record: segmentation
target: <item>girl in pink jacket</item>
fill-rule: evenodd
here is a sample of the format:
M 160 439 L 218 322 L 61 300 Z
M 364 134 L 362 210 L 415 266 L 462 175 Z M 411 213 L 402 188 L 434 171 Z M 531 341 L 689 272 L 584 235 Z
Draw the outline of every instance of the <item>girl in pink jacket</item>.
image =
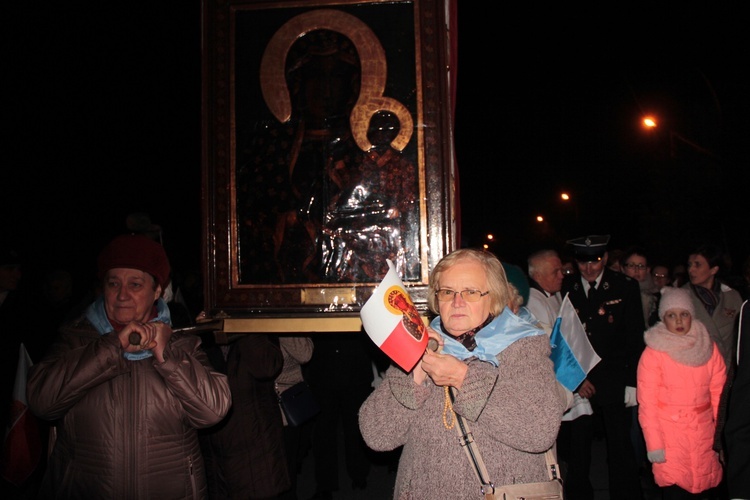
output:
M 651 463 L 655 481 L 663 490 L 665 500 L 700 498 L 699 494 L 718 485 L 722 478 L 722 468 L 717 453 L 712 449 L 720 396 L 726 379 L 725 363 L 704 325 L 694 318 L 694 309 L 689 293 L 684 289 L 664 287 L 659 307 L 659 322 L 645 332 L 644 338 L 646 347 L 639 361 L 637 376 L 637 397 L 639 405 L 639 421 L 644 433 L 648 458 Z

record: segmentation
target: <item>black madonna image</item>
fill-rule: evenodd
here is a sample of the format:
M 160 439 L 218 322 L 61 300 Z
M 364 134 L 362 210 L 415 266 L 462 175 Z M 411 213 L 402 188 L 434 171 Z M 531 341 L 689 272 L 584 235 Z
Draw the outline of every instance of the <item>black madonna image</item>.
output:
M 423 185 L 414 123 L 417 115 L 417 82 L 413 44 L 403 43 L 404 34 L 414 39 L 414 12 L 409 6 L 395 5 L 399 15 L 384 11 L 382 5 L 344 8 L 253 10 L 236 14 L 236 34 L 235 53 L 235 223 L 238 245 L 238 280 L 240 284 L 377 283 L 388 271 L 386 259 L 393 261 L 402 279 L 418 281 L 421 277 L 420 236 L 423 218 L 421 204 Z

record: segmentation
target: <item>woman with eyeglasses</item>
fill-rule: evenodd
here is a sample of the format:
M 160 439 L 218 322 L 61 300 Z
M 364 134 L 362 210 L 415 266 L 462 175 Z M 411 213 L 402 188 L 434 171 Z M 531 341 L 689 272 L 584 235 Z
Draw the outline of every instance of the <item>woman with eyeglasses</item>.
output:
M 658 310 L 660 294 L 651 274 L 651 269 L 646 249 L 639 246 L 631 246 L 624 251 L 621 257 L 622 272 L 637 281 L 639 285 L 645 325 L 652 326 L 659 321 Z
M 393 498 L 481 498 L 480 485 L 457 435 L 456 413 L 462 415 L 468 422 L 491 478 L 495 485 L 544 481 L 548 479 L 544 454 L 554 443 L 566 404 L 565 395 L 556 382 L 548 337 L 525 308 L 521 307 L 516 315 L 511 308 L 518 292 L 509 284 L 501 262 L 490 252 L 460 248 L 441 259 L 432 272 L 428 290 L 428 307 L 437 315 L 430 324 L 429 336 L 438 340 L 439 349 L 435 352 L 428 350 L 409 374 L 393 364 L 387 371 L 384 380 L 360 408 L 360 428 L 367 445 L 375 451 L 388 451 L 403 446 Z
M 652 267 L 651 275 L 654 283 L 659 290 L 667 286 L 671 286 L 672 280 L 670 275 L 670 271 L 668 266 L 664 264 L 658 264 L 658 263 Z

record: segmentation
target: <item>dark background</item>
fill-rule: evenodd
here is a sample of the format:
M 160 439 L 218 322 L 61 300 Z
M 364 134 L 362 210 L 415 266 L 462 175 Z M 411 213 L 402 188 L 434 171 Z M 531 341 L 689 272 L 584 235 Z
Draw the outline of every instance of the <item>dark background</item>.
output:
M 17 238 L 27 257 L 26 271 L 34 272 L 40 267 L 72 267 L 85 281 L 94 279 L 96 255 L 111 237 L 125 231 L 125 217 L 132 212 L 146 212 L 163 230 L 164 242 L 175 270 L 199 272 L 201 256 L 201 100 L 200 4 L 197 0 L 118 3 L 75 0 L 64 2 L 45 2 L 15 6 L 12 15 L 3 15 L 4 51 L 3 80 L 8 84 L 3 95 L 6 152 L 1 185 L 3 237 Z
M 747 169 L 750 122 L 750 78 L 745 61 L 750 60 L 750 37 L 739 11 L 722 7 L 722 2 L 640 7 L 624 2 L 606 3 L 606 9 L 530 6 L 517 13 L 510 7 L 500 7 L 501 16 L 479 16 L 467 2 L 459 2 L 459 51 L 456 144 L 462 187 L 465 242 L 481 243 L 481 231 L 488 227 L 497 238 L 496 249 L 500 256 L 516 261 L 525 257 L 524 243 L 551 240 L 562 245 L 567 239 L 588 234 L 611 234 L 611 247 L 624 247 L 631 243 L 643 243 L 659 257 L 684 262 L 690 249 L 703 240 L 728 246 L 737 264 L 750 253 L 747 214 L 748 176 Z M 638 120 L 647 111 L 662 115 L 663 127 L 647 135 Z M 675 138 L 674 154 L 670 155 L 670 130 L 699 148 Z M 563 189 L 572 194 L 573 203 L 561 204 L 558 196 Z M 536 213 L 545 214 L 548 224 L 533 223 Z
M 588 234 L 611 233 L 613 248 L 641 242 L 665 258 L 683 263 L 690 248 L 707 239 L 727 246 L 737 267 L 750 253 L 747 218 L 747 166 L 750 125 L 750 37 L 740 7 L 725 8 L 716 2 L 638 9 L 628 2 L 601 4 L 600 8 L 495 5 L 490 16 L 477 2 L 458 1 L 458 60 L 455 143 L 460 176 L 463 246 L 481 245 L 488 231 L 497 236 L 492 248 L 502 258 L 521 264 L 531 247 L 548 242 L 561 247 L 567 239 Z M 200 5 L 198 0 L 116 3 L 87 1 L 25 3 L 2 9 L 4 154 L 0 186 L 2 237 L 15 241 L 27 258 L 31 272 L 61 265 L 89 277 L 99 250 L 110 237 L 125 230 L 126 214 L 142 210 L 164 229 L 164 241 L 176 269 L 200 273 L 201 241 Z M 644 135 L 637 120 L 646 111 L 662 112 L 666 123 L 656 134 Z M 573 195 L 573 204 L 562 205 L 556 197 L 563 188 Z M 669 146 L 669 131 L 679 135 L 673 155 Z M 544 213 L 547 223 L 534 223 L 536 213 Z

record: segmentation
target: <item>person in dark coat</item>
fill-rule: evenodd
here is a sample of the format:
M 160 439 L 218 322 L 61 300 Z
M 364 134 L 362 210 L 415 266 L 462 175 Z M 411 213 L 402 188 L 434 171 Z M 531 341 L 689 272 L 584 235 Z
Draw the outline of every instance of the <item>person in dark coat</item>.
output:
M 290 489 L 291 485 L 284 448 L 283 425 L 275 389 L 275 379 L 282 370 L 283 357 L 278 338 L 273 335 L 253 334 L 239 334 L 227 344 L 217 344 L 208 336 L 204 336 L 204 347 L 211 362 L 217 370 L 227 374 L 232 395 L 233 404 L 223 421 L 212 427 L 200 432 L 201 448 L 204 456 L 210 500 L 229 499 L 250 499 L 273 498 Z
M 47 317 L 47 310 L 33 302 L 33 296 L 25 278 L 21 254 L 13 247 L 4 241 L 0 243 L 0 333 L 3 339 L 3 346 L 0 364 L 0 383 L 2 394 L 0 401 L 0 429 L 6 437 L 17 420 L 18 408 L 14 393 L 17 371 L 20 360 L 20 348 L 22 343 L 32 362 L 38 362 L 51 332 L 47 332 L 37 326 L 43 318 Z M 36 453 L 30 453 L 26 444 L 18 440 L 6 439 L 3 444 L 3 455 L 0 459 L 0 493 L 3 498 L 31 498 L 35 495 L 45 467 L 42 446 L 47 440 L 47 427 L 42 421 L 27 415 L 40 431 L 29 437 L 30 441 L 40 443 Z M 24 455 L 28 454 L 29 462 L 36 462 L 36 467 L 18 467 L 18 462 L 14 456 L 18 445 L 23 445 L 22 451 Z
M 316 490 L 311 498 L 325 500 L 333 498 L 333 492 L 339 491 L 339 461 L 343 459 L 353 490 L 365 490 L 371 465 L 368 449 L 361 435 L 358 420 L 359 408 L 373 390 L 372 349 L 374 345 L 364 332 L 320 334 L 313 338 L 314 347 L 311 359 L 304 367 L 303 371 L 321 407 L 321 411 L 313 422 L 311 440 L 314 463 Z M 344 457 L 339 456 L 339 434 L 343 436 Z
M 591 370 L 576 392 L 581 396 L 590 399 L 594 413 L 567 423 L 572 446 L 580 446 L 587 451 L 580 462 L 567 463 L 566 497 L 584 500 L 592 500 L 593 490 L 589 477 L 591 457 L 590 453 L 594 432 L 594 423 L 602 423 L 606 442 L 610 499 L 635 500 L 643 497 L 637 467 L 629 434 L 630 422 L 628 408 L 636 404 L 636 377 L 638 360 L 644 348 L 643 333 L 645 328 L 638 282 L 621 273 L 613 271 L 607 267 L 607 246 L 609 235 L 584 237 L 568 241 L 573 247 L 578 274 L 565 276 L 561 292 L 563 296 L 567 293 L 584 326 L 592 346 L 602 360 Z
M 26 308 L 24 292 L 21 286 L 23 275 L 20 254 L 13 248 L 0 242 L 0 330 L 3 336 L 4 344 L 2 351 L 2 415 L 1 428 L 4 433 L 10 418 L 10 408 L 19 354 L 20 343 L 25 342 L 28 350 L 28 341 L 34 338 L 29 326 L 29 317 L 25 312 Z M 31 360 L 38 361 L 39 357 Z
M 729 404 L 724 431 L 726 454 L 726 481 L 730 499 L 743 499 L 750 498 L 750 438 L 750 306 L 747 300 L 742 305 L 739 322 L 739 338 L 738 336 L 735 376 L 731 386 Z
M 207 490 L 204 465 L 197 430 L 217 424 L 227 413 L 232 403 L 228 378 L 211 367 L 196 335 L 172 330 L 169 309 L 162 296 L 170 275 L 170 264 L 162 245 L 142 235 L 119 235 L 101 251 L 97 263 L 101 292 L 80 317 L 64 325 L 42 359 L 28 370 L 26 397 L 29 410 L 39 418 L 54 424 L 55 433 L 38 498 L 177 499 L 205 499 Z

